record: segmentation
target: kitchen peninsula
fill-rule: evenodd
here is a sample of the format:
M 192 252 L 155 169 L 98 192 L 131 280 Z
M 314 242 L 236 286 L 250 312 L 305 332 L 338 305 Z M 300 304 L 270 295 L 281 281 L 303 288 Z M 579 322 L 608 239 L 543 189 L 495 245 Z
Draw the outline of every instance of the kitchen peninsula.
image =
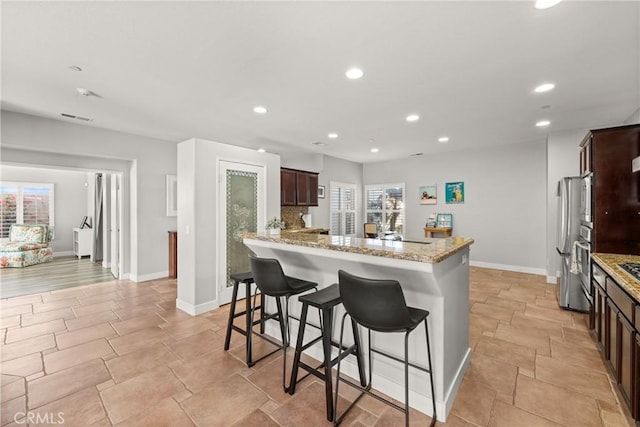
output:
M 280 234 L 252 233 L 244 236 L 244 243 L 259 256 L 279 259 L 286 274 L 316 282 L 323 288 L 337 282 L 339 268 L 359 276 L 378 279 L 394 279 L 400 282 L 408 305 L 425 309 L 430 312 L 429 320 L 438 420 L 445 422 L 470 361 L 470 351 L 468 338 L 469 280 L 468 260 L 469 248 L 474 241 L 470 238 L 452 237 L 441 239 L 433 238 L 420 242 L 397 241 L 301 233 L 289 233 L 284 231 Z M 374 356 L 373 388 L 403 402 L 404 373 L 402 364 Z M 431 414 L 430 389 L 427 374 L 417 370 L 410 370 L 410 405 L 427 414 Z M 402 357 L 403 334 L 374 334 L 372 340 L 374 346 Z M 426 345 L 423 332 L 410 334 L 410 361 L 422 366 L 426 364 Z M 346 358 L 344 372 L 353 377 L 358 376 L 354 361 Z M 311 348 L 309 355 L 322 360 L 321 348 Z M 295 315 L 301 310 L 295 298 L 291 302 L 291 313 Z M 276 325 L 268 325 L 267 332 L 278 337 Z M 291 322 L 291 335 L 296 337 L 298 322 Z M 334 337 L 337 341 L 339 331 L 334 329 Z M 344 311 L 339 309 L 337 315 L 339 320 Z

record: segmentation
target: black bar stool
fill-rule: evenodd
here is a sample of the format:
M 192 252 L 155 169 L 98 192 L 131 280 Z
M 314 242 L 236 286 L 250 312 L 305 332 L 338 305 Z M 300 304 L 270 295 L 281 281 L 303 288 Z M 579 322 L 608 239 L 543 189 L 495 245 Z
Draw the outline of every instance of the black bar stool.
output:
M 254 283 L 252 272 L 244 272 L 230 275 L 230 277 L 234 282 L 230 307 L 224 347 L 225 352 L 229 349 L 231 340 L 231 332 L 235 331 L 245 336 L 246 342 L 246 360 L 247 366 L 252 367 L 255 363 L 252 359 L 252 348 L 249 342 L 250 338 L 247 331 L 257 324 L 260 324 L 260 333 L 264 335 L 264 321 L 270 316 L 264 313 L 264 294 L 260 296 L 261 301 L 259 306 L 255 307 L 260 310 L 260 319 L 253 321 L 250 315 L 251 299 L 251 284 Z M 245 310 L 235 313 L 240 283 L 245 283 Z M 238 326 L 234 325 L 234 318 L 245 316 L 246 320 L 244 329 Z
M 424 310 L 407 306 L 402 289 L 399 282 L 395 280 L 380 280 L 368 279 L 352 275 L 339 269 L 339 286 L 340 292 L 346 312 L 342 319 L 339 345 L 342 346 L 345 319 L 348 314 L 357 324 L 368 329 L 368 337 L 369 347 L 368 352 L 369 382 L 365 387 L 361 387 L 345 378 L 340 378 L 340 360 L 338 361 L 335 397 L 334 404 L 335 410 L 334 425 L 338 425 L 349 411 L 365 393 L 369 395 L 405 413 L 405 425 L 409 427 L 409 395 L 408 378 L 409 366 L 428 373 L 431 386 L 431 391 L 433 410 L 430 426 L 436 425 L 436 407 L 427 319 L 429 312 Z M 376 353 L 391 359 L 404 363 L 405 383 L 405 408 L 371 392 L 372 352 Z M 404 360 L 392 355 L 371 347 L 371 330 L 383 333 L 404 332 Z M 422 323 L 425 325 L 427 352 L 429 369 L 408 362 L 408 337 L 411 332 Z M 341 416 L 337 416 L 338 387 L 341 381 L 361 391 L 360 395 L 351 404 Z
M 251 318 L 253 318 L 257 293 L 258 289 L 263 295 L 275 297 L 277 309 L 277 312 L 267 318 L 273 318 L 278 320 L 280 327 L 282 343 L 276 342 L 265 335 L 260 337 L 279 347 L 274 351 L 283 350 L 283 361 L 282 384 L 284 391 L 287 392 L 288 388 L 285 381 L 286 371 L 286 353 L 290 341 L 289 322 L 289 300 L 291 296 L 298 295 L 316 288 L 318 284 L 313 282 L 288 276 L 285 275 L 279 262 L 277 259 L 261 258 L 249 253 L 251 269 L 257 287 L 253 299 L 253 303 L 251 309 Z M 251 346 L 252 327 L 249 332 L 248 346 Z M 281 298 L 285 297 L 285 306 L 283 311 Z
M 301 381 L 309 375 L 312 374 L 325 382 L 327 419 L 332 422 L 334 413 L 333 402 L 333 394 L 331 369 L 337 362 L 350 354 L 354 354 L 356 357 L 362 386 L 366 386 L 366 378 L 362 358 L 359 334 L 356 323 L 352 320 L 354 339 L 354 344 L 347 348 L 342 348 L 332 339 L 333 323 L 333 308 L 342 303 L 338 284 L 334 284 L 317 292 L 300 296 L 298 300 L 302 303 L 302 307 L 296 347 L 289 389 L 290 394 L 294 395 L 297 382 Z M 307 322 L 307 315 L 309 306 L 318 308 L 320 315 L 320 327 L 309 323 L 309 325 L 321 330 L 321 335 L 304 344 L 304 333 Z M 302 352 L 315 344 L 322 339 L 324 359 L 321 365 L 313 367 L 300 360 Z M 299 368 L 306 370 L 307 374 L 298 381 L 297 377 Z M 339 347 L 339 354 L 332 359 L 332 346 Z

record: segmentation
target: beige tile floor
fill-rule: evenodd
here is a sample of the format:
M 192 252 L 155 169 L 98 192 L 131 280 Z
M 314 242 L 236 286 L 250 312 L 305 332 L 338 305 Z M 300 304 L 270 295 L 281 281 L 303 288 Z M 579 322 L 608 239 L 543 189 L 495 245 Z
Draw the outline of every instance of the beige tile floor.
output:
M 280 352 L 250 368 L 245 367 L 243 338 L 234 333 L 230 352 L 222 350 L 228 311 L 227 307 L 194 318 L 175 309 L 176 282 L 168 279 L 140 283 L 113 281 L 69 289 L 1 300 L 1 425 L 21 425 L 62 424 L 68 426 L 326 426 L 322 384 L 311 376 L 301 383 L 293 397 L 283 393 L 280 386 L 281 356 Z M 488 269 L 472 268 L 470 298 L 470 344 L 473 350 L 472 361 L 447 422 L 437 425 L 510 427 L 525 426 L 631 426 L 612 387 L 604 365 L 587 331 L 585 315 L 559 310 L 552 286 L 545 284 L 543 277 Z M 403 426 L 402 414 L 374 400 L 365 397 L 344 422 L 345 426 Z M 416 412 L 411 425 L 426 425 L 430 418 Z M 266 352 L 269 345 L 256 339 L 256 353 Z M 346 399 L 354 395 L 344 386 Z

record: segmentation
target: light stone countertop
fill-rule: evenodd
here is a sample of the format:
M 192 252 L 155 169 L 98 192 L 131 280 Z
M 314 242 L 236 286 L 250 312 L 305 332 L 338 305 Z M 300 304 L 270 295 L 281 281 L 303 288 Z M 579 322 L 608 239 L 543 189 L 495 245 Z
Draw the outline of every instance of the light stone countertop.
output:
M 320 235 L 307 233 L 291 232 L 284 230 L 279 234 L 255 233 L 248 233 L 241 236 L 246 239 L 254 239 L 264 241 L 340 251 L 428 263 L 439 263 L 450 256 L 474 243 L 474 239 L 459 237 L 437 238 L 428 238 L 423 242 L 415 242 L 371 239 L 333 235 Z
M 625 290 L 638 302 L 640 302 L 640 282 L 619 266 L 619 264 L 630 263 L 640 263 L 640 256 L 634 255 L 627 255 L 603 253 L 591 253 L 592 259 L 595 262 L 621 286 Z

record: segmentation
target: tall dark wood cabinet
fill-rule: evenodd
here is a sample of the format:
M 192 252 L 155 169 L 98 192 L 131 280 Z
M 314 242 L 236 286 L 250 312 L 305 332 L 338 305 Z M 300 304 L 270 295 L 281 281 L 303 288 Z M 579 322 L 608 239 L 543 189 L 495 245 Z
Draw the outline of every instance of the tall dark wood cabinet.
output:
M 169 256 L 169 278 L 177 278 L 177 231 L 168 231 L 169 239 L 169 244 L 168 248 Z
M 582 175 L 593 173 L 592 188 L 593 225 L 592 252 L 614 253 L 640 255 L 640 172 L 634 173 L 631 166 L 633 158 L 640 156 L 640 124 L 590 131 L 581 144 L 580 166 Z

